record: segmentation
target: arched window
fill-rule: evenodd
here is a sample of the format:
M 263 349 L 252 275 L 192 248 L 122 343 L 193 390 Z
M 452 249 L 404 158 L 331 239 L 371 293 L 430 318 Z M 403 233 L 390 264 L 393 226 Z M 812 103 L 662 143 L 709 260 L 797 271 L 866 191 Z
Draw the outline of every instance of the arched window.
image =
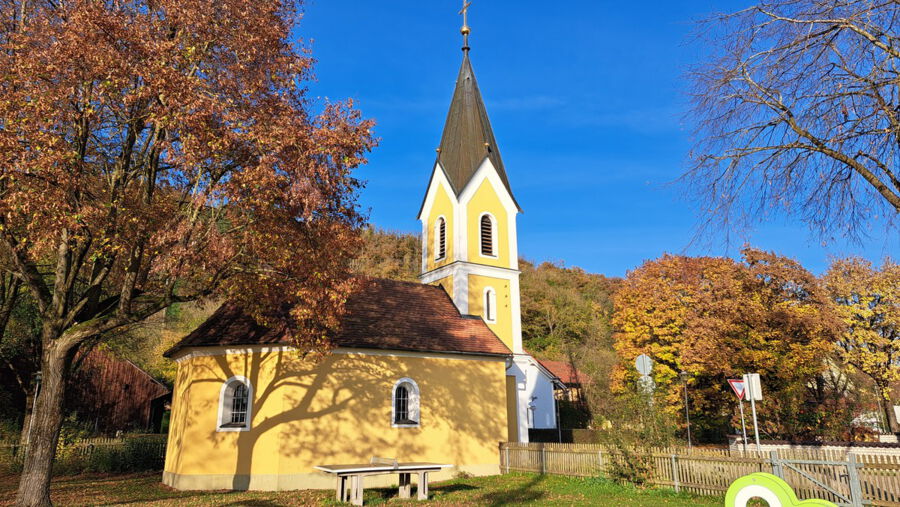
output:
M 496 322 L 497 309 L 496 292 L 493 288 L 489 287 L 484 289 L 483 314 L 484 320 L 491 323 Z
M 252 400 L 252 388 L 249 381 L 245 377 L 236 376 L 229 379 L 223 384 L 220 394 L 218 425 L 218 431 L 244 431 L 250 429 Z
M 394 385 L 392 395 L 392 427 L 415 427 L 419 426 L 419 390 L 417 384 L 412 379 L 404 378 L 397 381 Z
M 443 216 L 438 218 L 435 224 L 434 239 L 435 262 L 444 259 L 446 255 L 446 222 Z
M 480 251 L 483 256 L 496 257 L 494 218 L 488 213 L 481 214 L 480 223 Z

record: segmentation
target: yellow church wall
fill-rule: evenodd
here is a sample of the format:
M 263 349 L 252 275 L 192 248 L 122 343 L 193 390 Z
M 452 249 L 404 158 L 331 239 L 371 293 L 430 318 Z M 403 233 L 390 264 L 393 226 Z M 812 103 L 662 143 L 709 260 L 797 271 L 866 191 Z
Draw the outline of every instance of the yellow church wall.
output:
M 425 246 L 427 250 L 426 271 L 430 271 L 452 262 L 454 257 L 454 206 L 450 196 L 442 185 L 438 185 L 433 203 L 428 218 L 426 231 Z M 439 217 L 444 217 L 446 223 L 445 256 L 442 260 L 435 262 L 435 225 Z
M 507 212 L 490 180 L 484 179 L 467 204 L 467 227 L 468 261 L 476 263 L 504 267 L 510 267 L 509 229 Z M 497 242 L 495 253 L 497 257 L 482 256 L 480 246 L 480 220 L 483 212 L 488 212 L 494 217 L 496 229 L 495 235 Z
M 431 282 L 431 285 L 439 285 L 443 287 L 446 293 L 452 297 L 453 293 L 453 276 L 448 276 L 436 280 L 433 282 Z
M 314 465 L 341 463 L 365 463 L 373 456 L 394 457 L 403 461 L 429 461 L 455 464 L 457 468 L 434 477 L 447 479 L 460 470 L 477 474 L 499 473 L 498 443 L 507 437 L 505 369 L 504 358 L 452 358 L 447 355 L 431 357 L 397 352 L 392 354 L 332 353 L 316 365 L 290 350 L 257 348 L 253 353 L 202 355 L 182 360 L 178 368 L 164 478 L 165 483 L 180 489 L 277 489 L 332 488 L 334 478 L 313 470 Z M 225 380 L 233 376 L 246 376 L 252 384 L 251 428 L 247 431 L 217 432 L 219 394 Z M 420 389 L 420 428 L 392 428 L 392 386 L 404 376 L 413 379 Z M 397 483 L 395 476 L 367 477 L 367 485 Z
M 470 274 L 468 278 L 468 294 L 469 314 L 484 317 L 484 289 L 491 286 L 496 292 L 497 307 L 495 323 L 485 321 L 492 331 L 513 351 L 512 316 L 510 294 L 510 281 L 506 279 Z

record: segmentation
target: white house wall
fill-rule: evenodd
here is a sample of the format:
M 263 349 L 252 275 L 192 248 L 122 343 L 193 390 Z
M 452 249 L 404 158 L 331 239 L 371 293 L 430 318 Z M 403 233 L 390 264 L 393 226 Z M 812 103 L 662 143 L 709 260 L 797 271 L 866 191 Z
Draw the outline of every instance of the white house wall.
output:
M 516 376 L 518 416 L 518 431 L 520 442 L 528 442 L 528 408 L 533 406 L 533 428 L 538 429 L 556 428 L 556 402 L 554 396 L 553 381 L 538 365 L 535 359 L 527 354 L 516 354 L 511 366 L 507 370 L 507 374 Z

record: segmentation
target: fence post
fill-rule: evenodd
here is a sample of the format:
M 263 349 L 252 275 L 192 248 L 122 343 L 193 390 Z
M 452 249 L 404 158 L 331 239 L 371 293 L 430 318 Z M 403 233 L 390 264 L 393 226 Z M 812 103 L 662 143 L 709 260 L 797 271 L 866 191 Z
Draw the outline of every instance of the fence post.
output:
M 510 465 L 509 450 L 509 446 L 508 444 L 504 446 L 505 448 L 505 461 L 506 473 L 508 474 L 509 473 Z
M 771 464 L 773 472 L 773 474 L 782 479 L 784 479 L 784 475 L 783 466 L 776 450 L 772 450 L 770 453 Z
M 676 493 L 680 492 L 680 485 L 678 472 L 677 465 L 677 458 L 675 454 L 672 454 L 671 457 L 672 475 L 674 484 L 674 488 Z
M 603 451 L 598 449 L 597 453 L 598 455 L 598 470 L 599 474 L 605 475 L 604 465 L 603 461 L 602 452 Z
M 541 474 L 545 474 L 546 472 L 546 450 L 544 445 L 542 442 L 541 447 Z
M 848 478 L 851 498 L 851 505 L 854 507 L 862 507 L 863 503 L 863 497 L 858 472 L 858 462 L 855 454 L 849 452 L 847 465 L 848 473 Z

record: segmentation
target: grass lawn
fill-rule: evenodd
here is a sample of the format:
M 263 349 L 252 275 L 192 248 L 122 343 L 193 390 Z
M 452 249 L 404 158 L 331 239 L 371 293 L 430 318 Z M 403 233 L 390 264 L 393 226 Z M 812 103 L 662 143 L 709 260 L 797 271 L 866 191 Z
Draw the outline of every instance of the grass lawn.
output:
M 721 498 L 692 496 L 661 489 L 638 489 L 599 479 L 527 474 L 510 474 L 498 476 L 459 479 L 430 485 L 431 505 L 512 505 L 516 504 L 545 505 L 676 506 L 721 505 Z M 198 492 L 173 490 L 161 484 L 159 473 L 126 475 L 61 477 L 54 480 L 52 494 L 54 504 L 67 506 L 116 504 L 121 503 L 154 505 L 233 506 L 266 507 L 304 505 L 335 505 L 332 491 L 311 490 L 284 492 Z M 366 489 L 365 504 L 415 505 L 416 501 L 401 501 L 396 498 L 396 489 Z M 17 476 L 0 477 L 0 505 L 10 505 L 15 493 Z

